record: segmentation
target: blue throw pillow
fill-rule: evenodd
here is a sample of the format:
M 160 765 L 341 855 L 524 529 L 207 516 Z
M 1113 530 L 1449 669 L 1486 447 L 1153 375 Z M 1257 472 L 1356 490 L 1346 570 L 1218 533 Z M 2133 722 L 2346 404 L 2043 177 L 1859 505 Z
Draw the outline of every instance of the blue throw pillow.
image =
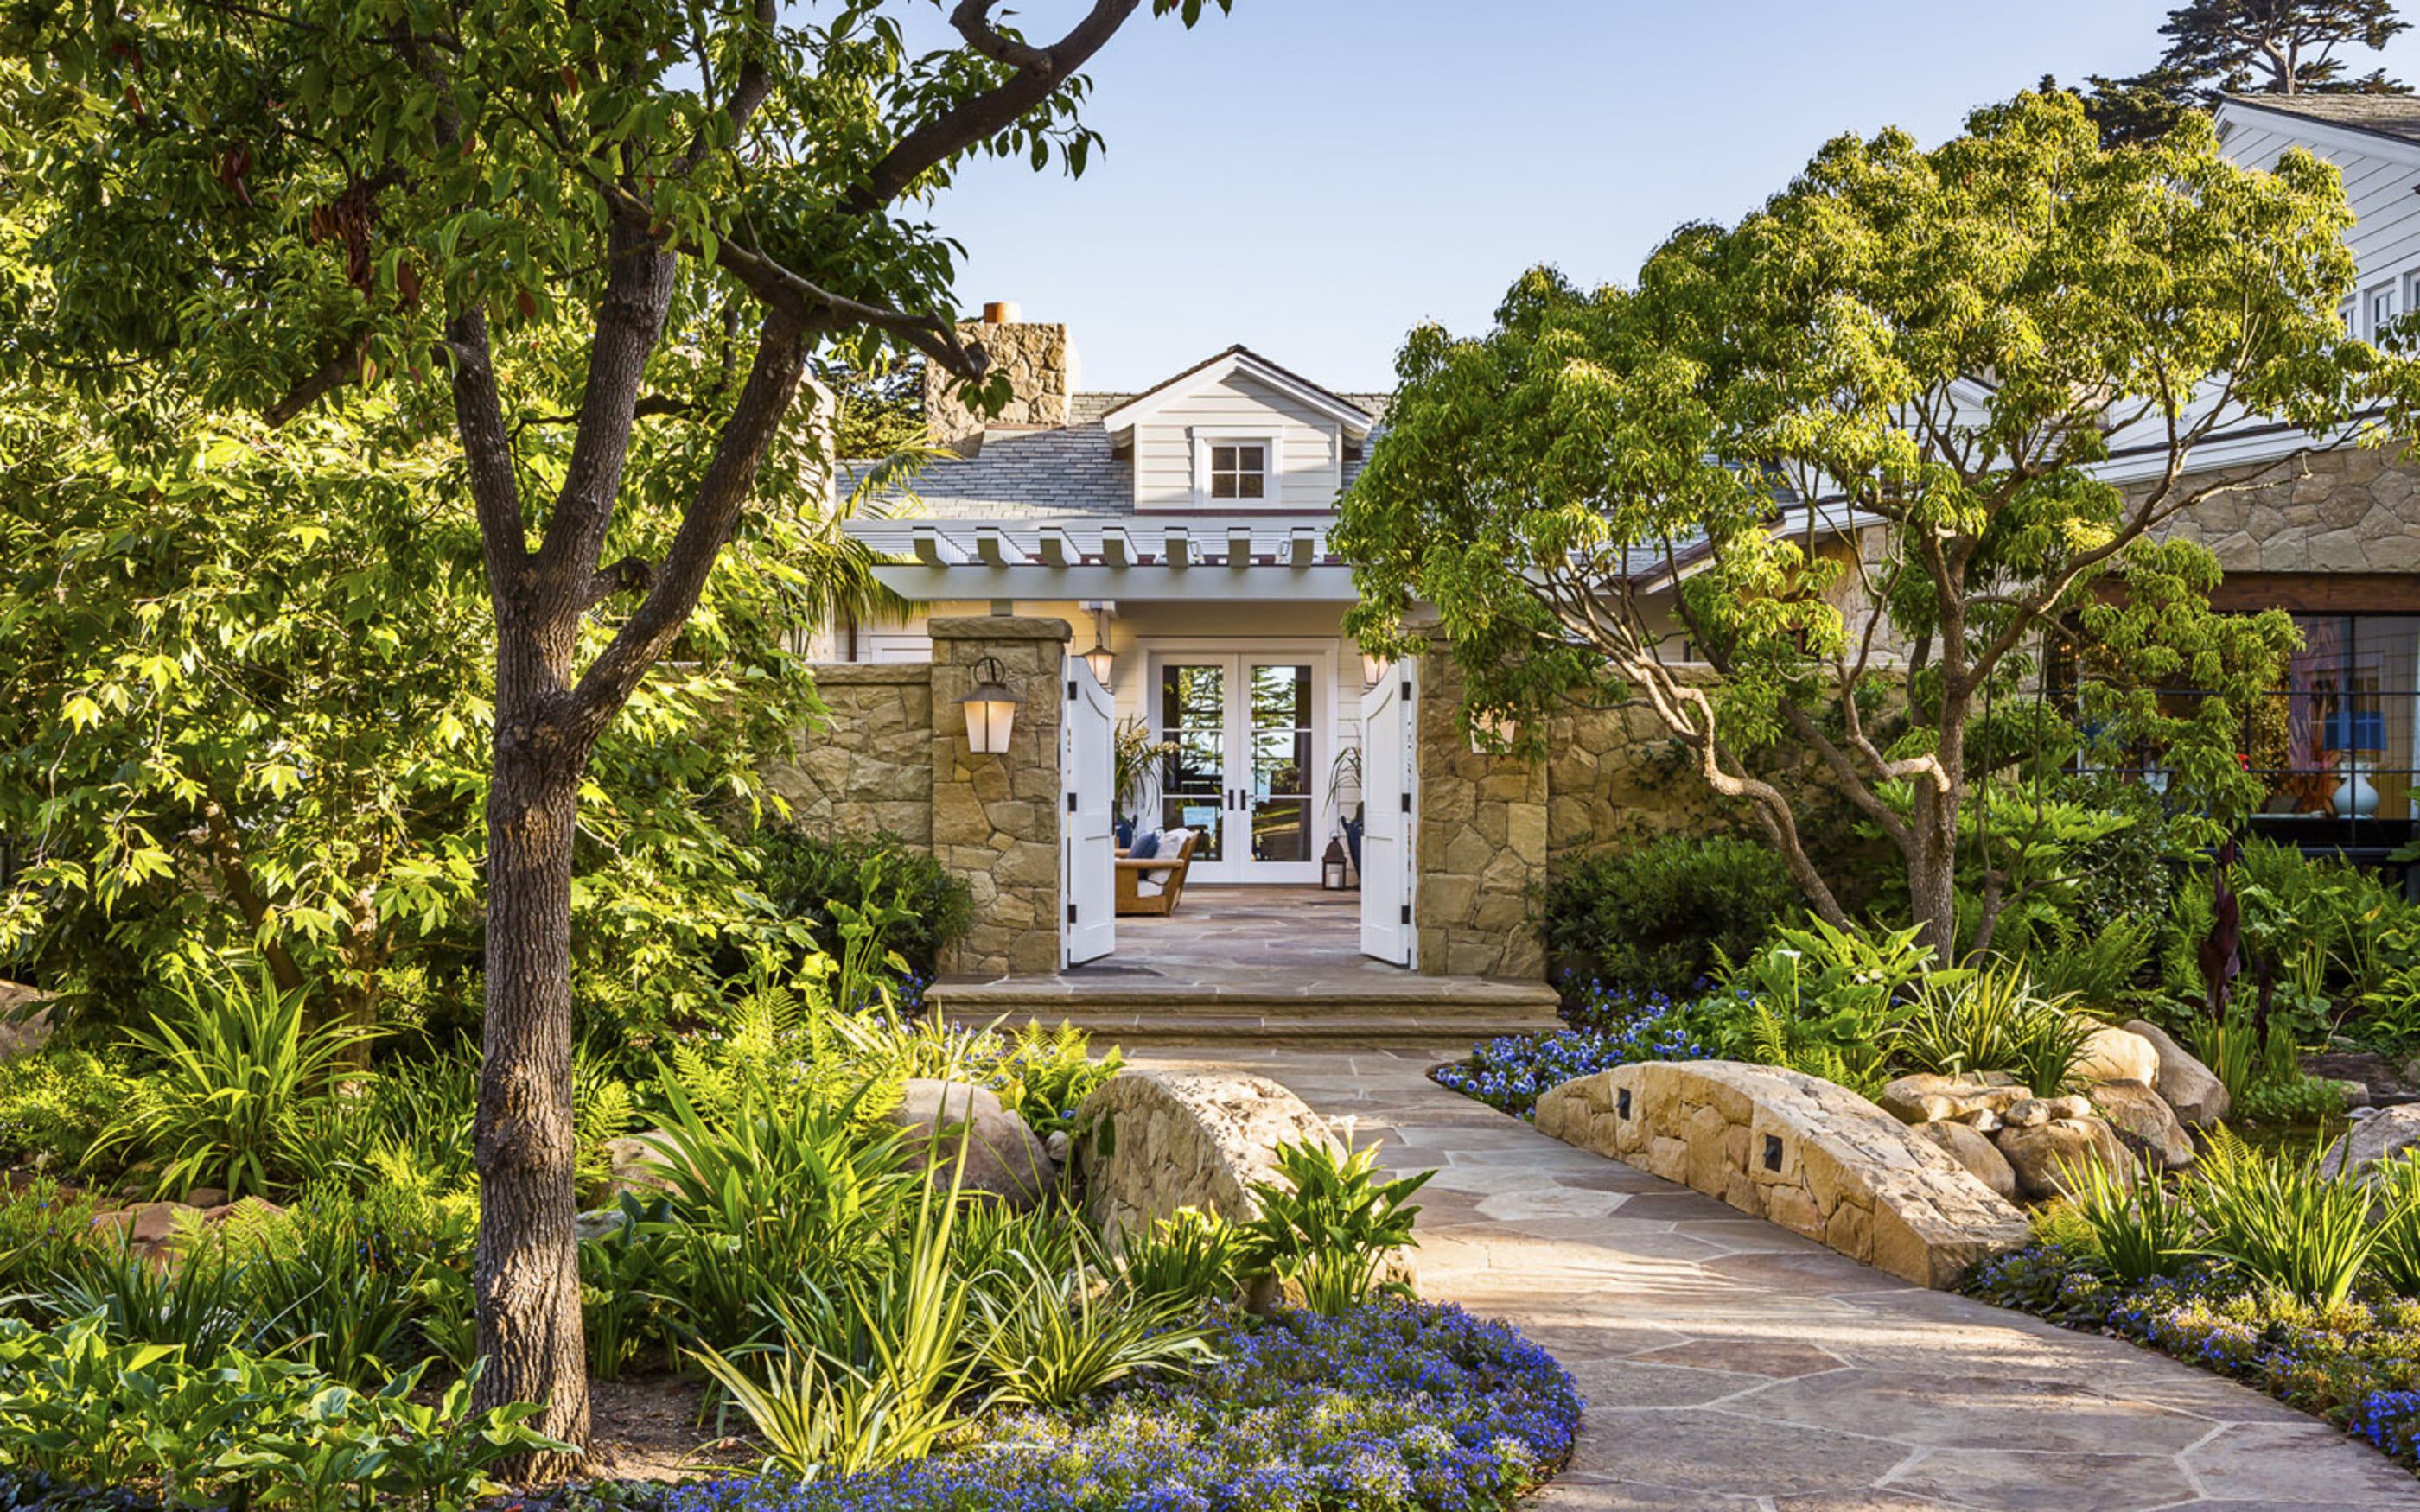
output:
M 1131 846 L 1135 839 L 1136 824 L 1132 819 L 1120 818 L 1114 825 L 1115 842 L 1118 848 L 1125 849 Z
M 1128 851 L 1128 859 L 1148 859 L 1156 857 L 1158 853 L 1160 832 L 1155 830 L 1136 838 Z

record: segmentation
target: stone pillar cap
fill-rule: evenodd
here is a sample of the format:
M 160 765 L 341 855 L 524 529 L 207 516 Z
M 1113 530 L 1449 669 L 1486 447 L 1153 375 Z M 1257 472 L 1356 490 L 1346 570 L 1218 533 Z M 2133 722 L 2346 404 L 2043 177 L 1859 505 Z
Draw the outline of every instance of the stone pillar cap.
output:
M 929 620 L 927 628 L 930 638 L 937 640 L 1073 640 L 1073 626 L 1065 620 L 1046 616 L 983 615 L 937 617 Z

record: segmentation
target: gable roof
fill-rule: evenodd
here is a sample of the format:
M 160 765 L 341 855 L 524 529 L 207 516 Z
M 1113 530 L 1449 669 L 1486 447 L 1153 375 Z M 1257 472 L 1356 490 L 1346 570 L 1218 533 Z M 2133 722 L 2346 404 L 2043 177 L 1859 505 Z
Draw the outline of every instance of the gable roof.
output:
M 2298 121 L 2358 132 L 2411 147 L 2420 147 L 2420 97 L 2350 93 L 2229 95 L 2222 100 L 2221 112 L 2249 110 L 2293 117 Z
M 1348 436 L 1360 440 L 1377 424 L 1377 417 L 1358 404 L 1263 357 L 1238 344 L 1136 395 L 1103 416 L 1103 427 L 1112 434 L 1122 432 L 1164 407 L 1220 382 L 1238 373 L 1280 392 L 1338 423 Z

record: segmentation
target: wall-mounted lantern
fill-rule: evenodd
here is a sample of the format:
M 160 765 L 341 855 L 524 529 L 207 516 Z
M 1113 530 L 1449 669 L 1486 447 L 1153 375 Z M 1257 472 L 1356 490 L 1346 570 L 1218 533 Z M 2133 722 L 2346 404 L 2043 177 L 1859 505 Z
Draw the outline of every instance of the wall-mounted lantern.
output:
M 1495 712 L 1472 713 L 1470 717 L 1469 747 L 1473 754 L 1491 754 L 1509 748 L 1519 739 L 1520 728 L 1518 721 Z
M 1386 658 L 1364 650 L 1360 656 L 1365 690 L 1375 687 L 1384 676 L 1390 662 Z
M 976 686 L 960 701 L 965 716 L 970 750 L 977 755 L 1001 755 L 1008 752 L 1016 708 L 1020 701 L 1005 684 L 1006 671 L 995 656 L 985 656 L 975 665 Z

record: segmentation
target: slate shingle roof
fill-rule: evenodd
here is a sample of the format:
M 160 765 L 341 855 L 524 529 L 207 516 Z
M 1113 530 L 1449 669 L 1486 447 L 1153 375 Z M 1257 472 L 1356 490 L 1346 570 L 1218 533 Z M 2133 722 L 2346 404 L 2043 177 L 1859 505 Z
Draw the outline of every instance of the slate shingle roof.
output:
M 2318 122 L 2388 137 L 2407 144 L 2420 145 L 2420 97 L 2344 93 L 2283 95 L 2237 95 L 2227 97 L 2228 103 L 2301 117 Z
M 1130 393 L 1078 393 L 1069 397 L 1069 423 L 1063 427 L 1035 430 L 994 429 L 987 431 L 976 456 L 934 461 L 908 486 L 915 497 L 914 512 L 929 517 L 1003 519 L 1135 514 L 1131 457 L 1115 455 L 1102 419 L 1138 395 Z M 1339 395 L 1382 421 L 1390 394 L 1351 393 Z M 843 462 L 840 487 L 848 491 L 872 462 Z M 1348 486 L 1367 458 L 1367 444 L 1359 456 L 1346 457 L 1342 480 Z

